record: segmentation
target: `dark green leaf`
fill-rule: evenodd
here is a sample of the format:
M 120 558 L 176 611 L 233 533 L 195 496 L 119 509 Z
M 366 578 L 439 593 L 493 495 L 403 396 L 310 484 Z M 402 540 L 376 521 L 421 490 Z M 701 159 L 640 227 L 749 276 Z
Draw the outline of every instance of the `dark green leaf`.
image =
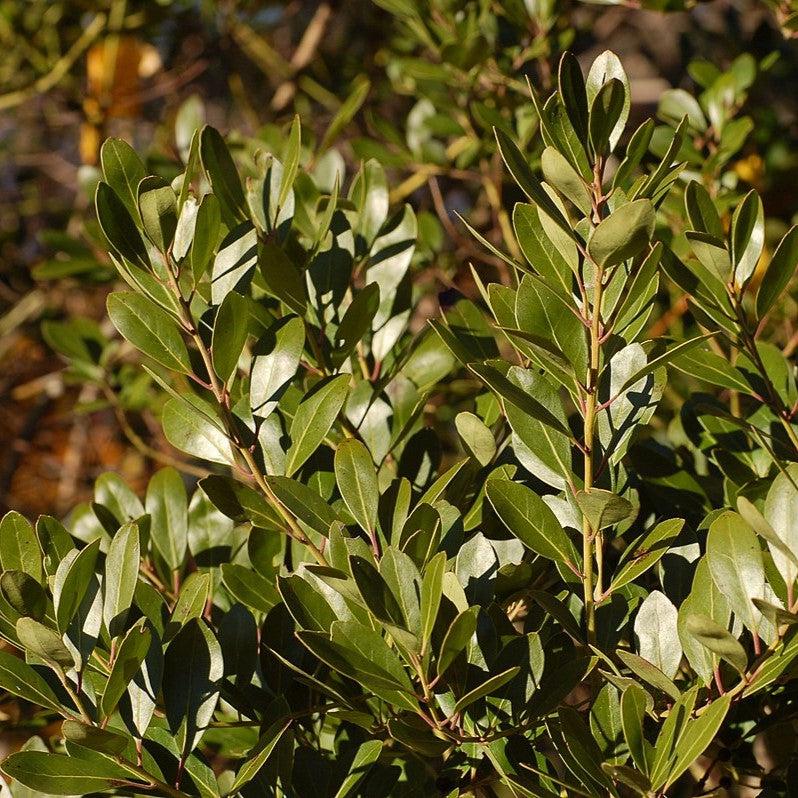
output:
M 147 297 L 133 292 L 116 292 L 109 295 L 107 302 L 108 313 L 114 325 L 127 340 L 146 355 L 168 369 L 191 375 L 193 370 L 187 349 L 176 323 L 169 314 Z

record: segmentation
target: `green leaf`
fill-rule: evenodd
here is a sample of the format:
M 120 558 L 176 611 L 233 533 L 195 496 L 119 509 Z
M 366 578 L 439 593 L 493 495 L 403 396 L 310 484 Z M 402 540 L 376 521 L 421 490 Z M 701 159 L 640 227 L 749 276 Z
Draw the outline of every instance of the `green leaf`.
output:
M 491 479 L 486 486 L 486 494 L 498 516 L 509 530 L 534 552 L 542 556 L 563 564 L 573 570 L 579 567 L 580 559 L 571 541 L 548 505 L 536 494 L 524 485 L 504 479 Z
M 372 329 L 372 325 L 379 308 L 381 299 L 379 283 L 371 282 L 355 295 L 354 299 L 347 308 L 335 334 L 336 340 L 336 349 L 334 353 L 334 362 L 342 363 L 366 334 Z
M 699 232 L 708 234 L 718 239 L 723 239 L 724 235 L 723 227 L 715 205 L 708 192 L 700 182 L 693 180 L 687 184 L 685 192 L 685 209 L 691 225 Z
M 747 669 L 748 658 L 745 650 L 736 638 L 731 635 L 726 629 L 706 615 L 693 613 L 687 616 L 685 620 L 686 629 L 703 645 L 713 653 L 730 663 L 740 674 L 744 674 Z
M 349 124 L 365 101 L 371 86 L 370 81 L 363 75 L 359 75 L 353 82 L 351 91 L 335 114 L 326 131 L 318 148 L 318 153 L 322 153 L 333 144 L 341 131 Z
M 271 582 L 261 575 L 247 567 L 236 563 L 222 563 L 221 569 L 222 580 L 232 596 L 246 606 L 260 613 L 266 614 L 279 601 L 276 592 Z
M 174 239 L 177 226 L 177 198 L 170 184 L 160 177 L 152 176 L 143 179 L 138 186 L 138 206 L 143 229 L 146 235 L 159 252 L 166 253 L 170 248 Z
M 82 602 L 94 573 L 101 542 L 99 538 L 73 555 L 67 555 L 61 563 L 55 575 L 53 586 L 53 595 L 56 625 L 59 631 L 64 634 Z
M 239 792 L 242 787 L 256 777 L 279 743 L 291 722 L 280 719 L 274 722 L 260 737 L 257 743 L 240 767 L 231 786 L 228 794 L 233 795 Z
M 708 339 L 717 334 L 713 332 L 690 339 L 671 346 L 659 355 L 653 358 L 627 378 L 618 394 L 621 394 L 641 379 L 641 378 L 666 365 L 678 357 L 682 356 Z
M 129 685 L 140 669 L 149 651 L 152 640 L 152 633 L 141 622 L 132 627 L 121 641 L 101 700 L 100 707 L 104 717 L 109 717 L 114 711 Z
M 675 542 L 685 523 L 683 519 L 668 519 L 658 524 L 640 540 L 634 542 L 625 553 L 624 558 L 610 585 L 609 592 L 612 592 L 632 582 L 656 564 L 667 552 L 671 545 Z
M 575 234 L 569 222 L 562 214 L 541 183 L 532 171 L 526 159 L 516 145 L 501 128 L 493 128 L 500 152 L 507 167 L 516 182 L 529 199 L 535 203 L 541 212 L 545 214 L 571 238 L 575 238 Z
M 577 207 L 584 215 L 590 215 L 592 208 L 592 199 L 586 183 L 561 153 L 553 147 L 545 147 L 541 157 L 541 165 L 546 181 Z
M 598 224 L 588 242 L 588 252 L 597 264 L 604 268 L 608 268 L 634 257 L 644 250 L 649 244 L 654 233 L 655 213 L 652 203 L 646 199 L 640 199 L 621 206 Z
M 798 465 L 791 463 L 777 475 L 768 491 L 764 508 L 764 519 L 758 512 L 754 506 L 743 497 L 738 497 L 738 506 L 741 514 L 757 533 L 767 541 L 775 565 L 787 585 L 793 585 L 798 577 L 798 492 Z
M 471 606 L 458 614 L 451 623 L 443 639 L 436 663 L 436 672 L 439 677 L 443 675 L 468 645 L 476 631 L 479 607 Z
M 95 203 L 98 219 L 103 233 L 113 250 L 117 255 L 143 269 L 148 270 L 150 266 L 149 257 L 144 242 L 128 209 L 112 188 L 106 183 L 100 182 L 97 187 L 95 195 Z
M 106 558 L 103 585 L 103 620 L 111 638 L 116 637 L 123 633 L 132 604 L 138 577 L 140 561 L 140 544 L 138 523 L 130 522 L 121 527 L 111 541 Z
M 522 412 L 570 438 L 572 433 L 555 415 L 534 398 L 515 385 L 497 369 L 488 364 L 478 363 L 469 363 L 468 368 L 505 401 L 516 407 Z
M 298 168 L 301 150 L 301 128 L 299 115 L 294 115 L 283 160 L 283 167 L 280 184 L 275 216 L 279 216 L 279 210 L 283 208 L 292 189 Z
M 47 576 L 54 576 L 61 561 L 74 547 L 73 540 L 61 522 L 51 516 L 42 515 L 37 520 L 35 530 L 40 548 L 44 555 L 43 561 L 44 571 Z M 0 521 L 0 538 L 6 537 L 2 532 L 2 521 Z M 2 548 L 0 544 L 0 561 L 2 558 Z
M 6 513 L 0 521 L 0 564 L 3 570 L 17 570 L 25 572 L 41 583 L 43 576 L 42 570 L 41 553 L 35 533 L 30 523 L 19 513 L 13 510 Z
M 61 726 L 61 732 L 65 740 L 91 750 L 110 755 L 120 755 L 128 745 L 129 738 L 104 728 L 87 724 L 77 720 L 66 719 Z
M 733 366 L 724 358 L 712 352 L 699 349 L 690 349 L 672 360 L 672 367 L 708 383 L 733 390 L 740 391 L 746 394 L 750 393 L 751 387 L 742 375 L 741 371 Z
M 108 138 L 103 142 L 100 152 L 100 159 L 104 181 L 108 184 L 122 201 L 133 219 L 138 219 L 138 185 L 146 176 L 146 167 L 134 149 L 124 140 L 117 138 Z
M 495 692 L 514 678 L 520 671 L 520 666 L 514 666 L 502 672 L 489 678 L 484 682 L 473 689 L 459 699 L 455 705 L 451 714 L 456 714 L 461 712 L 466 708 L 480 699 Z
M 628 101 L 626 94 L 627 88 L 618 78 L 610 78 L 601 87 L 591 101 L 589 120 L 589 138 L 593 151 L 600 156 L 606 156 L 611 150 L 611 138 L 620 120 Z
M 16 623 L 16 632 L 22 646 L 30 652 L 43 659 L 50 664 L 65 670 L 71 668 L 74 664 L 74 659 L 57 632 L 32 618 L 22 617 Z
M 621 696 L 620 708 L 623 733 L 633 761 L 637 768 L 647 775 L 649 774 L 652 751 L 651 747 L 644 735 L 643 724 L 649 697 L 643 688 L 634 683 L 626 687 Z
M 234 162 L 221 134 L 213 127 L 205 126 L 200 133 L 200 157 L 203 168 L 219 201 L 223 218 L 229 228 L 248 217 L 247 208 L 242 185 Z
M 734 267 L 734 275 L 735 283 L 739 286 L 745 286 L 750 280 L 753 275 L 762 252 L 765 233 L 764 212 L 761 200 L 755 190 L 751 190 L 736 209 L 732 217 L 731 226 L 731 254 Z
M 728 599 L 732 609 L 749 630 L 758 632 L 761 616 L 750 600 L 754 597 L 764 598 L 765 578 L 761 552 L 756 535 L 737 512 L 725 511 L 711 523 L 707 539 L 707 558 L 712 578 L 718 588 Z
M 334 522 L 338 520 L 334 510 L 330 506 L 316 491 L 301 482 L 282 476 L 269 476 L 266 481 L 279 502 L 287 508 L 296 518 L 318 533 L 326 535 Z
M 793 226 L 781 240 L 772 257 L 759 287 L 756 299 L 756 314 L 759 319 L 763 319 L 787 286 L 795 272 L 796 264 L 798 264 L 798 226 Z
M 233 465 L 235 461 L 232 445 L 227 435 L 205 417 L 199 414 L 190 404 L 171 396 L 165 403 L 162 418 L 162 423 L 165 437 L 173 446 L 195 457 L 224 465 Z
M 146 499 L 146 510 L 150 517 L 150 537 L 156 548 L 171 569 L 176 570 L 182 567 L 186 555 L 188 535 L 188 503 L 184 481 L 179 473 L 172 467 L 167 467 L 155 472 L 148 485 Z
M 346 777 L 333 798 L 351 798 L 357 788 L 367 776 L 370 770 L 370 766 L 376 762 L 383 749 L 383 742 L 379 740 L 371 740 L 361 744 L 355 755 Z
M 214 321 L 211 350 L 214 370 L 223 383 L 227 383 L 230 378 L 236 371 L 240 358 L 248 337 L 249 303 L 243 296 L 235 291 L 230 291 L 223 299 Z
M 294 316 L 284 317 L 271 326 L 260 340 L 254 350 L 250 378 L 250 405 L 254 414 L 264 418 L 269 416 L 277 406 L 278 401 L 296 374 L 302 355 L 305 343 L 305 324 L 301 318 Z
M 324 440 L 342 408 L 349 390 L 349 375 L 342 374 L 317 383 L 301 402 L 292 420 L 290 431 L 291 444 L 286 454 L 285 471 L 286 476 L 291 477 L 315 451 Z
M 146 296 L 132 292 L 114 292 L 108 296 L 107 307 L 109 315 L 114 325 L 124 338 L 145 354 L 168 369 L 186 374 L 192 374 L 193 370 L 187 349 L 177 325 L 170 315 Z
M 211 574 L 197 571 L 190 574 L 183 583 L 164 634 L 164 642 L 168 642 L 188 622 L 193 619 L 202 617 L 205 610 L 211 585 Z
M 84 760 L 65 755 L 36 751 L 24 751 L 12 755 L 5 760 L 0 768 L 7 777 L 18 781 L 30 789 L 49 795 L 84 795 L 111 790 L 122 784 L 129 784 L 132 780 L 131 772 L 112 760 L 101 757 Z
M 23 660 L 5 651 L 0 651 L 0 688 L 28 701 L 35 705 L 60 712 L 60 702 L 53 690 L 41 675 L 30 665 Z
M 375 533 L 378 505 L 380 495 L 375 467 L 370 453 L 364 444 L 353 438 L 341 441 L 336 450 L 334 460 L 335 475 L 339 491 L 349 511 L 360 527 L 369 534 Z
M 558 87 L 561 101 L 576 134 L 580 141 L 586 142 L 588 137 L 588 103 L 585 82 L 578 60 L 572 52 L 566 51 L 561 58 L 558 71 Z
M 304 318 L 307 303 L 306 278 L 279 245 L 272 241 L 267 241 L 263 247 L 260 263 L 260 270 L 271 294 L 281 301 L 293 312 Z
M 641 657 L 619 648 L 616 652 L 619 659 L 634 673 L 645 682 L 674 699 L 678 699 L 681 693 L 669 678 L 657 667 Z
M 662 592 L 655 590 L 650 593 L 642 603 L 635 618 L 634 629 L 638 644 L 638 652 L 643 659 L 652 664 L 671 680 L 678 671 L 682 656 L 682 647 L 679 639 L 677 621 L 678 614 L 675 606 Z
M 200 282 L 215 251 L 218 243 L 221 229 L 221 214 L 219 202 L 214 194 L 207 194 L 202 200 L 197 211 L 197 215 L 194 230 L 194 235 L 188 257 L 195 283 Z
M 631 103 L 631 94 L 628 78 L 619 58 L 615 53 L 608 50 L 601 53 L 592 64 L 585 82 L 588 106 L 592 107 L 595 99 L 602 87 L 609 81 L 613 79 L 619 80 L 624 86 L 624 103 L 617 121 L 608 138 L 609 150 L 614 150 L 618 143 L 625 127 L 629 114 Z
M 0 591 L 7 602 L 19 615 L 33 618 L 40 621 L 44 618 L 47 608 L 47 596 L 41 585 L 29 575 L 21 571 L 4 571 L 0 577 Z
M 494 435 L 481 419 L 472 413 L 462 412 L 455 417 L 455 426 L 467 452 L 482 466 L 486 466 L 493 460 L 497 449 Z
M 211 275 L 211 304 L 219 306 L 230 292 L 244 287 L 249 283 L 258 261 L 258 244 L 257 231 L 250 221 L 245 221 L 233 228 L 220 243 L 213 264 Z
M 692 247 L 693 252 L 702 266 L 714 277 L 718 279 L 724 284 L 728 283 L 731 273 L 732 265 L 729 253 L 722 239 L 718 239 L 711 235 L 692 231 L 687 231 L 686 236 Z
M 702 754 L 715 738 L 728 712 L 731 701 L 731 696 L 727 694 L 713 701 L 705 711 L 696 718 L 688 723 L 676 746 L 676 759 L 669 771 L 665 780 L 665 787 L 672 785 L 681 774 Z M 661 779 L 656 783 L 652 783 L 652 789 L 657 790 L 662 788 Z
M 611 492 L 593 487 L 590 491 L 579 490 L 574 494 L 574 498 L 580 510 L 594 531 L 618 524 L 630 517 L 634 511 L 632 504 L 626 499 Z
M 366 559 L 356 555 L 349 558 L 350 570 L 365 605 L 378 621 L 394 625 L 401 629 L 404 625 L 404 615 L 398 600 L 391 590 L 383 575 Z
M 446 567 L 447 559 L 445 552 L 439 552 L 427 563 L 422 580 L 420 596 L 420 629 L 419 636 L 422 642 L 422 656 L 426 652 L 438 614 L 443 593 L 443 579 Z
M 163 693 L 167 720 L 171 731 L 178 739 L 178 747 L 182 755 L 188 755 L 212 718 L 218 698 L 218 683 L 223 675 L 223 658 L 219 644 L 213 633 L 203 621 L 194 619 L 184 626 L 168 646 L 165 654 L 163 678 Z

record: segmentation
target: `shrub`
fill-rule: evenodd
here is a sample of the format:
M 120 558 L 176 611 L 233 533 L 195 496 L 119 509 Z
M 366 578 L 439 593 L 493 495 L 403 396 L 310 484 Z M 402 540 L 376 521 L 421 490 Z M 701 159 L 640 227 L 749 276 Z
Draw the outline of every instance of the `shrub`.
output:
M 0 633 L 26 656 L 0 652 L 0 686 L 64 721 L 49 751 L 35 744 L 3 762 L 5 775 L 35 792 L 73 795 L 117 790 L 179 795 L 661 796 L 682 786 L 696 795 L 753 767 L 752 735 L 790 723 L 795 686 L 798 471 L 797 392 L 791 362 L 762 336 L 798 261 L 798 232 L 790 229 L 767 261 L 762 206 L 757 194 L 720 190 L 712 167 L 694 181 L 690 165 L 736 107 L 671 94 L 661 127 L 648 120 L 628 133 L 630 91 L 621 62 L 607 51 L 583 75 L 573 55 L 564 55 L 552 97 L 532 96 L 542 143 L 537 170 L 506 127 L 495 128 L 497 147 L 521 197 L 512 212 L 517 257 L 474 233 L 487 252 L 507 265 L 512 284 L 488 282 L 472 269 L 481 300 L 456 299 L 440 318 L 417 330 L 420 296 L 411 282 L 418 229 L 411 207 L 391 208 L 386 176 L 378 161 L 368 160 L 350 182 L 320 166 L 295 119 L 277 156 L 241 149 L 238 168 L 222 136 L 210 126 L 195 132 L 181 174 L 171 182 L 152 174 L 124 141 L 105 142 L 95 207 L 114 264 L 127 289 L 109 294 L 108 312 L 124 343 L 82 319 L 49 328 L 48 336 L 69 360 L 72 377 L 133 396 L 158 386 L 164 435 L 203 475 L 190 497 L 179 471 L 168 465 L 152 477 L 143 501 L 114 474 L 98 478 L 93 503 L 76 508 L 66 525 L 44 516 L 34 526 L 12 511 L 0 527 Z M 646 338 L 667 284 L 686 294 L 696 334 L 673 340 Z M 691 391 L 677 412 L 654 414 L 668 390 L 668 369 Z M 431 406 L 455 403 L 454 437 L 425 423 Z M 719 139 L 731 158 L 742 142 Z

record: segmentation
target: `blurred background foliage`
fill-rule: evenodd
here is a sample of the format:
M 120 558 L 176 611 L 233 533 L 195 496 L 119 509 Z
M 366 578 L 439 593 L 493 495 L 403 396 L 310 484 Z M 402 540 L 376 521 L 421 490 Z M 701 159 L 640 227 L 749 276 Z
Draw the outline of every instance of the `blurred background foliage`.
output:
M 235 134 L 242 163 L 259 148 L 279 152 L 294 114 L 301 115 L 303 136 L 315 160 L 306 164 L 322 182 L 374 156 L 388 169 L 393 202 L 410 201 L 420 221 L 414 289 L 422 299 L 416 329 L 462 295 L 478 295 L 467 265 L 473 262 L 486 277 L 506 279 L 504 262 L 473 238 L 460 216 L 499 251 L 513 252 L 510 216 L 517 189 L 508 186 L 491 130 L 496 126 L 538 149 L 537 116 L 528 87 L 547 97 L 561 52 L 572 48 L 584 66 L 609 47 L 622 58 L 632 85 L 631 131 L 650 114 L 663 126 L 651 149 L 686 112 L 691 130 L 680 158 L 691 164 L 683 180 L 699 176 L 711 194 L 732 204 L 752 186 L 763 194 L 769 242 L 777 240 L 795 214 L 798 54 L 791 3 L 717 0 L 698 4 L 658 0 L 624 4 L 542 0 L 342 0 L 338 2 L 233 0 L 0 0 L 0 398 L 0 504 L 28 513 L 61 513 L 89 495 L 96 475 L 111 468 L 142 490 L 156 462 L 172 456 L 156 421 L 157 401 L 151 387 L 121 362 L 109 369 L 102 387 L 65 370 L 59 353 L 69 355 L 75 319 L 91 318 L 110 336 L 104 301 L 115 280 L 90 201 L 98 175 L 99 148 L 105 136 L 120 136 L 148 155 L 150 170 L 174 175 L 194 130 L 205 121 Z M 679 288 L 664 285 L 660 299 L 666 311 L 651 335 L 685 334 L 693 323 Z M 798 345 L 794 303 L 786 302 L 784 317 L 771 319 L 773 339 L 789 356 Z M 428 408 L 429 420 L 445 429 L 455 414 L 461 385 L 454 379 L 439 406 Z M 675 379 L 655 424 L 671 424 L 690 386 Z M 682 232 L 673 221 L 674 249 Z M 677 190 L 668 202 L 682 202 Z

